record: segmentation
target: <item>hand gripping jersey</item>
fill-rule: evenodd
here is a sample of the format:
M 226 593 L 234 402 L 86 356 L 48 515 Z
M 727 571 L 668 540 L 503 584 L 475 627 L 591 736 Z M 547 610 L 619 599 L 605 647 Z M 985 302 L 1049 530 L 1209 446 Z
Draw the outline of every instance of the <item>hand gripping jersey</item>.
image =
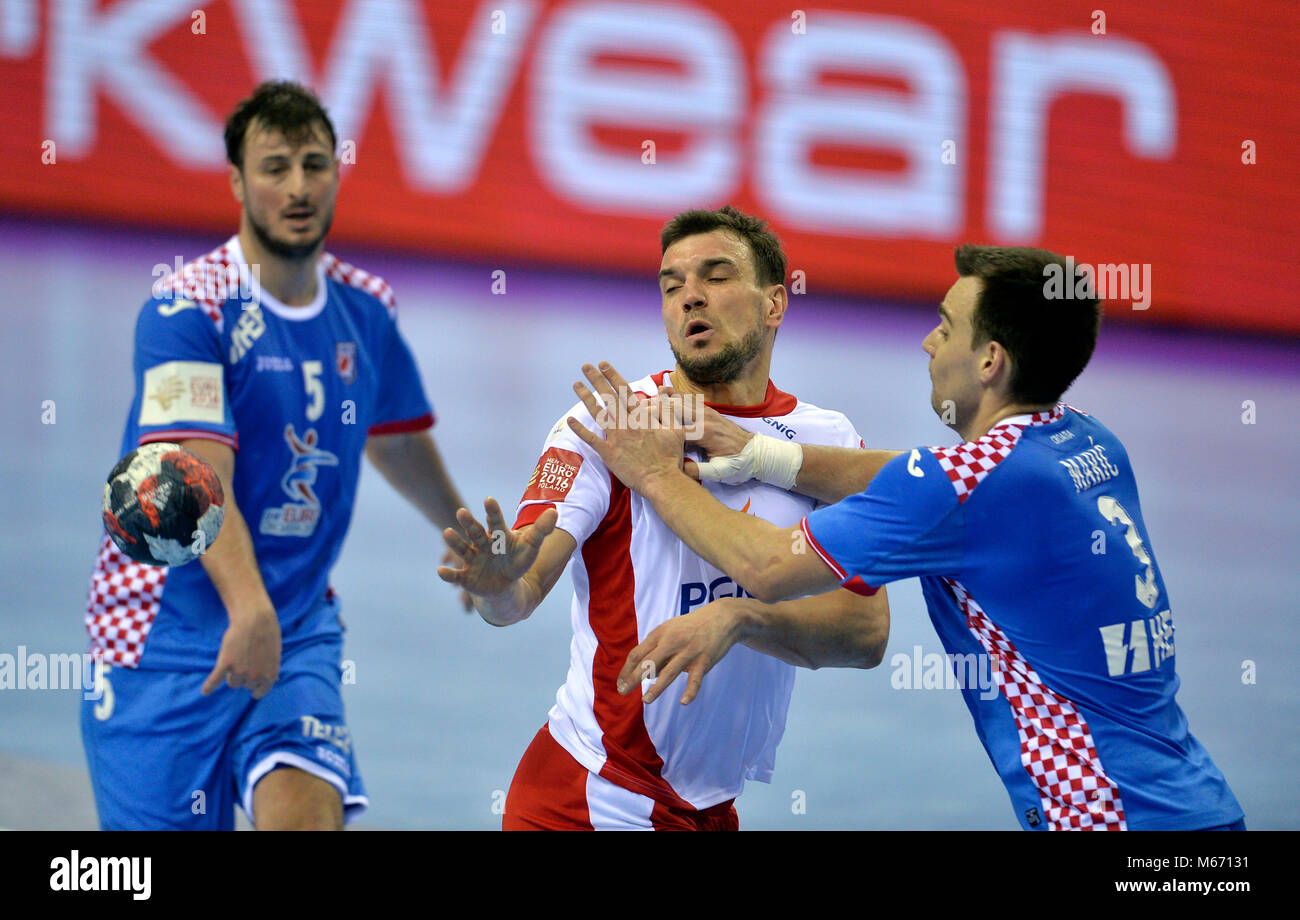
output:
M 144 443 L 208 437 L 237 449 L 233 494 L 249 528 L 261 575 L 278 613 L 286 652 L 299 640 L 341 631 L 328 578 L 349 524 L 366 436 L 424 429 L 434 423 L 413 359 L 396 326 L 392 293 L 384 281 L 324 253 L 319 260 L 317 299 L 306 307 L 287 307 L 260 289 L 235 237 L 164 282 L 142 309 L 136 326 L 134 364 L 135 392 L 121 448 L 122 455 Z M 120 553 L 105 534 L 93 575 L 86 621 L 92 645 L 109 663 L 146 669 L 207 670 L 213 666 L 229 616 L 200 561 L 172 569 L 137 564 Z
M 738 644 L 714 668 L 689 707 L 678 703 L 686 678 L 683 674 L 660 700 L 646 707 L 636 691 L 621 697 L 614 684 L 628 653 L 658 625 L 724 596 L 749 596 L 727 576 L 695 554 L 664 525 L 646 500 L 625 488 L 586 444 L 570 432 L 563 418 L 551 431 L 520 505 L 516 529 L 534 521 L 549 506 L 559 509 L 558 526 L 573 536 L 579 546 L 573 557 L 572 645 L 569 674 L 548 717 L 551 736 L 590 772 L 675 808 L 703 809 L 739 796 L 747 779 L 769 783 L 792 692 L 794 667 Z M 807 443 L 860 448 L 862 441 L 845 416 L 800 401 L 769 384 L 763 404 L 749 407 L 713 406 L 745 429 Z M 816 506 L 815 500 L 754 481 L 741 485 L 705 484 L 721 503 L 796 531 L 800 520 Z M 633 390 L 653 395 L 667 371 L 632 383 Z M 600 428 L 580 403 L 567 413 L 595 432 Z
M 1005 419 L 981 438 L 952 447 L 916 449 L 889 462 L 866 491 L 810 515 L 802 526 L 824 561 L 846 582 L 858 577 L 873 585 L 919 575 L 931 618 L 958 675 L 976 673 L 970 664 L 987 659 L 998 693 L 985 693 L 964 679 L 963 694 L 979 734 L 1025 829 L 1194 829 L 1231 824 L 1243 814 L 1221 773 L 1190 731 L 1176 700 L 1173 611 L 1142 517 L 1134 475 L 1123 446 L 1109 430 L 1080 411 L 1059 404 L 1054 411 Z

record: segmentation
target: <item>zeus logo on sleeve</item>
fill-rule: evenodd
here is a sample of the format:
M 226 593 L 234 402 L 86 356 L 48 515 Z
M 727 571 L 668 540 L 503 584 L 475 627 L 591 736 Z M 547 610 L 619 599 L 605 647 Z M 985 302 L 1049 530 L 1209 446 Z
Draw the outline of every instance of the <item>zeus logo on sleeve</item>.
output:
M 542 455 L 537 464 L 529 481 L 522 500 L 564 501 L 568 494 L 585 459 L 577 452 L 557 447 L 549 447 Z

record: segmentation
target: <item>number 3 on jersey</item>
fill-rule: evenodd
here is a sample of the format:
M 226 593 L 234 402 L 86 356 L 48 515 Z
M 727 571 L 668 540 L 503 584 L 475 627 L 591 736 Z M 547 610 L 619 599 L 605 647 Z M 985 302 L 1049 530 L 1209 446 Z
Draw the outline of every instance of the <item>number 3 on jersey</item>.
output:
M 1158 668 L 1174 655 L 1173 626 L 1171 611 L 1167 609 L 1145 619 L 1099 627 L 1109 676 L 1118 677 Z M 1137 530 L 1136 525 L 1120 503 L 1111 496 L 1100 496 L 1097 501 L 1098 510 L 1107 523 L 1124 527 L 1126 543 L 1144 572 L 1135 576 L 1135 592 L 1138 601 L 1149 610 L 1155 609 L 1159 594 L 1153 562 Z
M 306 411 L 306 417 L 308 421 L 316 421 L 322 415 L 324 406 L 324 387 L 321 378 L 323 366 L 321 361 L 303 361 L 301 365 L 303 373 L 306 392 L 309 402 Z
M 1097 499 L 1098 511 L 1109 524 L 1125 526 L 1125 538 L 1127 544 L 1141 566 L 1145 566 L 1145 573 L 1135 577 L 1136 593 L 1137 599 L 1148 609 L 1155 609 L 1158 593 L 1158 589 L 1155 583 L 1155 573 L 1151 558 L 1146 549 L 1134 523 L 1120 503 L 1112 497 L 1103 495 Z

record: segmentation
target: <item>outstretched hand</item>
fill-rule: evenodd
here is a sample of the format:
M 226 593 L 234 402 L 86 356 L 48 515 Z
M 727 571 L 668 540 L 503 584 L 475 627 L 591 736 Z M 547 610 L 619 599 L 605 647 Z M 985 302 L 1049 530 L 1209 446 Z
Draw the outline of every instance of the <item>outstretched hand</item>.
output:
M 553 507 L 543 511 L 534 523 L 517 530 L 507 529 L 500 506 L 493 497 L 484 501 L 486 527 L 478 522 L 467 508 L 460 508 L 456 515 L 458 528 L 448 528 L 442 533 L 449 549 L 461 564 L 458 569 L 443 565 L 436 572 L 443 581 L 460 587 L 471 595 L 489 597 L 507 592 L 531 567 L 545 538 L 554 531 L 559 514 Z
M 454 569 L 461 567 L 464 561 L 455 553 L 451 549 L 446 549 L 440 561 L 442 566 Z M 458 593 L 460 602 L 465 612 L 470 613 L 474 612 L 473 600 L 472 596 L 462 588 Z

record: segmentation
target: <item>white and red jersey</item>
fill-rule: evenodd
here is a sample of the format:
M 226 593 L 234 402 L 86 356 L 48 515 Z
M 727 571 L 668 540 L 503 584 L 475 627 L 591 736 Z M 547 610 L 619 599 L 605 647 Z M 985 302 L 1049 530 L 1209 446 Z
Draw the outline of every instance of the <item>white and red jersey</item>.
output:
M 748 594 L 678 539 L 641 496 L 628 490 L 563 421 L 570 415 L 595 432 L 599 427 L 580 402 L 553 427 L 520 505 L 515 529 L 532 522 L 549 506 L 559 510 L 558 526 L 574 537 L 571 662 L 568 676 L 549 715 L 549 731 L 556 741 L 592 773 L 671 806 L 703 809 L 739 796 L 747 779 L 769 782 L 794 683 L 794 666 L 737 644 L 710 672 L 690 706 L 679 705 L 685 674 L 655 703 L 643 706 L 638 691 L 621 696 L 614 685 L 629 652 L 657 626 L 720 597 Z M 809 444 L 862 447 L 863 441 L 845 416 L 798 400 L 769 383 L 763 403 L 749 407 L 712 406 L 745 429 Z M 704 484 L 721 503 L 798 532 L 799 521 L 820 504 L 813 499 L 753 480 L 740 485 Z M 633 390 L 653 395 L 668 371 L 632 382 Z

